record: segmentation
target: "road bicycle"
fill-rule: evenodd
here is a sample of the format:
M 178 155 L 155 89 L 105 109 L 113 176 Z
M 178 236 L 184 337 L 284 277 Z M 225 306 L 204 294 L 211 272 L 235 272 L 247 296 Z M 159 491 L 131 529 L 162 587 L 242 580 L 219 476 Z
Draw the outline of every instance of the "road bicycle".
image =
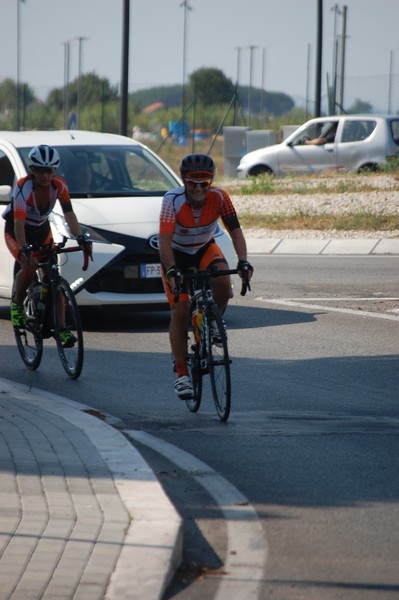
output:
M 231 361 L 229 357 L 226 331 L 220 311 L 213 297 L 212 286 L 212 278 L 239 273 L 237 269 L 215 270 L 191 269 L 183 274 L 183 279 L 186 283 L 190 301 L 190 326 L 188 336 L 188 351 L 187 362 L 194 393 L 193 399 L 185 400 L 188 409 L 192 412 L 197 412 L 201 404 L 203 384 L 203 376 L 209 374 L 214 402 L 219 419 L 223 422 L 227 421 L 230 413 L 231 403 L 231 382 L 230 367 Z M 245 295 L 250 286 L 248 279 L 244 277 L 242 285 L 241 295 Z M 219 343 L 212 343 L 216 333 Z M 174 295 L 176 300 L 181 290 L 179 288 Z
M 83 250 L 84 254 L 83 270 L 87 269 L 90 254 L 79 246 L 65 248 L 67 237 L 62 242 L 49 246 L 32 246 L 32 255 L 37 256 L 39 261 L 34 281 L 29 287 L 23 304 L 26 316 L 26 326 L 13 328 L 19 353 L 26 367 L 31 370 L 36 370 L 41 362 L 43 350 L 43 340 L 51 337 L 55 339 L 59 356 L 63 367 L 70 379 L 77 379 L 82 371 L 84 350 L 82 328 L 79 311 L 74 294 L 66 280 L 60 275 L 58 260 L 59 255 Z M 62 332 L 70 331 L 72 335 L 67 342 L 63 341 Z

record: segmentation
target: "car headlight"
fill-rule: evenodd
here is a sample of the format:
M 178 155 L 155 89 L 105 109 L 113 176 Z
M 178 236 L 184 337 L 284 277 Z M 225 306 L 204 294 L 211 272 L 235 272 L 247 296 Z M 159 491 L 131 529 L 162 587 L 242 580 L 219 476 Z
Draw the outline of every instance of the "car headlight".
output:
M 53 234 L 55 241 L 61 240 L 65 237 L 69 239 L 75 239 L 75 237 L 70 230 L 65 218 L 64 215 L 55 212 L 51 212 L 49 216 L 49 221 L 50 221 Z M 81 229 L 84 236 L 88 241 L 102 243 L 107 244 L 111 244 L 106 239 L 97 232 L 90 227 L 85 225 L 80 224 Z

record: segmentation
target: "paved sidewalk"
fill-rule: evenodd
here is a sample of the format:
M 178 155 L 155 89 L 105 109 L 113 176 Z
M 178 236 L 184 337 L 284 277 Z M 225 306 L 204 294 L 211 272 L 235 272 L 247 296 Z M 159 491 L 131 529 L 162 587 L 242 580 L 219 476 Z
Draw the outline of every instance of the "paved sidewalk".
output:
M 247 240 L 248 252 L 252 254 L 258 253 L 262 253 L 278 255 L 299 255 L 303 254 L 320 255 L 399 255 L 399 238 L 335 238 L 327 239 L 315 238 L 301 239 L 291 238 L 249 237 Z
M 121 600 L 148 600 L 160 598 L 181 559 L 182 533 L 181 520 L 148 465 L 122 433 L 96 416 L 92 409 L 63 398 L 0 379 L 0 600 L 26 600 L 30 599 Z

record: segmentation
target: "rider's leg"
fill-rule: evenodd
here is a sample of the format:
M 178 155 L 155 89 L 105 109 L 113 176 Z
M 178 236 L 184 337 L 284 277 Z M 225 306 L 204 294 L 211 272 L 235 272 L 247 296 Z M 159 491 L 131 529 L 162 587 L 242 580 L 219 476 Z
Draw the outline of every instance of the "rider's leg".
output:
M 223 314 L 228 302 L 232 295 L 231 280 L 229 275 L 213 278 L 212 284 L 213 288 L 213 293 L 216 304 L 217 304 L 221 314 Z M 213 265 L 216 269 L 221 270 L 226 269 L 227 267 L 226 263 L 221 262 L 217 263 L 213 263 Z
M 171 318 L 169 330 L 169 334 L 171 349 L 175 360 L 177 375 L 177 377 L 188 374 L 187 363 L 187 343 L 189 314 L 189 301 L 179 299 L 179 302 L 171 306 Z
M 32 256 L 31 263 L 28 269 L 21 268 L 15 276 L 13 294 L 12 301 L 18 305 L 22 305 L 25 298 L 27 289 L 32 282 L 34 278 L 37 266 L 37 261 Z
M 221 250 L 215 241 L 209 244 L 209 245 L 201 258 L 199 265 L 201 269 L 207 269 L 214 268 L 218 270 L 224 270 L 228 269 L 228 264 Z M 229 300 L 232 296 L 231 280 L 229 275 L 212 278 L 212 283 L 213 293 L 215 301 L 219 308 L 222 315 Z

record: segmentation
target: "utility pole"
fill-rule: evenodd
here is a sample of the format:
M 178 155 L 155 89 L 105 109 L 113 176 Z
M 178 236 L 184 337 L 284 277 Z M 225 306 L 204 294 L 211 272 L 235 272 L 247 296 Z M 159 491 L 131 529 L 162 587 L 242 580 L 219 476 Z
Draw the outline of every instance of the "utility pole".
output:
M 340 65 L 340 84 L 339 107 L 339 114 L 342 114 L 344 105 L 344 87 L 345 65 L 346 39 L 346 33 L 347 11 L 347 6 L 343 6 L 342 29 L 341 42 Z
M 237 123 L 237 107 L 239 95 L 239 88 L 240 66 L 240 55 L 242 48 L 240 47 L 234 47 L 237 52 L 237 61 L 236 82 L 235 88 L 234 105 L 234 119 L 233 121 L 235 126 Z
M 318 117 L 321 115 L 321 97 L 322 75 L 322 51 L 323 41 L 322 37 L 323 23 L 323 0 L 318 0 L 317 23 L 317 45 L 316 68 L 316 75 L 315 98 L 315 116 Z
M 20 10 L 20 2 L 25 2 L 25 0 L 17 0 L 17 70 L 16 93 L 16 130 L 19 131 L 20 129 L 20 113 L 21 103 L 20 98 L 21 94 L 20 92 L 21 56 L 21 33 Z
M 129 58 L 129 42 L 130 20 L 130 0 L 123 0 L 123 10 L 122 43 L 122 70 L 120 96 L 120 134 L 127 136 L 128 114 L 128 80 Z
M 81 88 L 82 66 L 82 42 L 89 39 L 85 37 L 80 36 L 76 38 L 79 44 L 78 49 L 78 72 L 77 95 L 77 124 L 78 128 L 81 128 L 81 123 L 80 119 L 81 111 Z
M 188 4 L 188 0 L 183 0 L 180 5 L 180 6 L 184 8 L 184 13 L 183 36 L 183 44 L 182 79 L 182 113 L 183 117 L 182 130 L 183 134 L 184 118 L 186 102 L 186 73 L 187 51 L 187 15 L 188 11 L 192 10 L 192 7 Z
M 64 128 L 67 129 L 68 127 L 69 100 L 69 82 L 70 60 L 70 40 L 64 42 L 64 85 L 63 96 L 64 118 Z
M 251 45 L 253 46 L 249 46 L 250 54 L 250 70 L 249 79 L 248 100 L 248 126 L 250 126 L 251 116 L 251 102 L 252 84 L 253 62 L 253 50 L 258 47 L 256 46 Z

